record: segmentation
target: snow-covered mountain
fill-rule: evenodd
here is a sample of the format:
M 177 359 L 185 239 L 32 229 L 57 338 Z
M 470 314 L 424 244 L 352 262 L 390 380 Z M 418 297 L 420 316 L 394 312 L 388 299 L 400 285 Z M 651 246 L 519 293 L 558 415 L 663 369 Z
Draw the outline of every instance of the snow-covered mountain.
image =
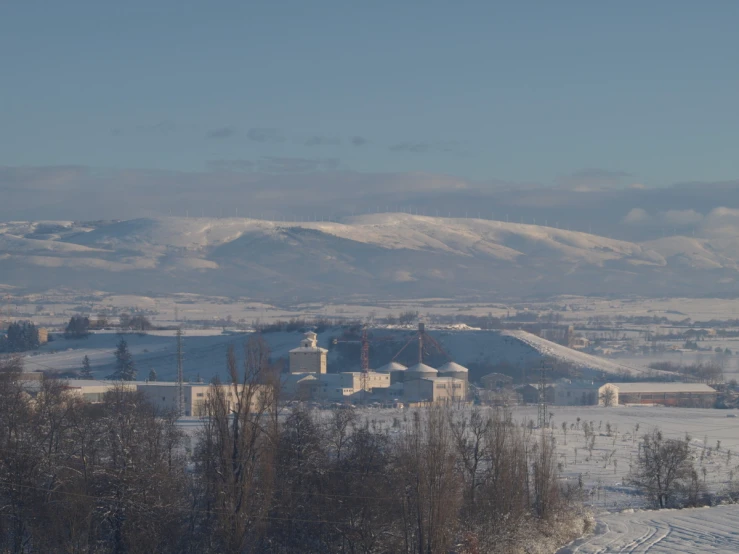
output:
M 477 219 L 438 218 L 404 214 L 377 214 L 350 218 L 337 222 L 280 222 L 233 218 L 222 219 L 161 217 L 115 222 L 18 222 L 0 223 L 0 283 L 28 290 L 62 286 L 122 292 L 191 292 L 284 299 L 296 297 L 334 298 L 344 296 L 383 297 L 446 297 L 543 296 L 555 294 L 618 294 L 661 295 L 730 294 L 737 290 L 739 247 L 724 234 L 699 237 L 674 236 L 643 243 L 634 243 L 550 227 Z

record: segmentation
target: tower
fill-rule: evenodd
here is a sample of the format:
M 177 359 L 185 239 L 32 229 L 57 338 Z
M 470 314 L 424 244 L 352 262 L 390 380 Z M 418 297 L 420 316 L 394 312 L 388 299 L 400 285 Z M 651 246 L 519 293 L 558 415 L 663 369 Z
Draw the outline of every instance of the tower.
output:
M 318 346 L 317 334 L 313 332 L 306 332 L 298 347 L 289 351 L 290 371 L 291 374 L 300 373 L 310 373 L 325 374 L 327 371 L 327 356 L 328 350 Z

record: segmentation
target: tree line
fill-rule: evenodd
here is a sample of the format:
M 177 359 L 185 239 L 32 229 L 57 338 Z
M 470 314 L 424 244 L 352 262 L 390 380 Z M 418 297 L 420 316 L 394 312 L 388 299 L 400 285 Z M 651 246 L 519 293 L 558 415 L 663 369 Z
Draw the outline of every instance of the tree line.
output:
M 0 335 L 0 352 L 11 353 L 22 352 L 37 349 L 40 345 L 40 341 L 38 328 L 31 322 L 27 321 L 17 321 L 9 324 L 5 335 Z
M 516 423 L 503 412 L 462 411 L 439 407 L 410 412 L 385 423 L 365 420 L 351 408 L 318 412 L 299 405 L 286 409 L 279 401 L 279 383 L 263 339 L 251 338 L 240 363 L 233 349 L 227 354 L 228 387 L 212 386 L 204 401 L 206 416 L 195 436 L 186 435 L 176 424 L 176 414 L 159 413 L 140 395 L 120 387 L 107 392 L 102 403 L 90 404 L 67 392 L 61 380 L 45 379 L 33 396 L 18 378 L 19 363 L 6 360 L 0 368 L 0 551 L 16 553 L 249 553 L 444 553 L 523 552 L 536 541 L 548 541 L 552 549 L 582 533 L 584 524 L 574 490 L 559 483 L 554 445 L 551 438 Z

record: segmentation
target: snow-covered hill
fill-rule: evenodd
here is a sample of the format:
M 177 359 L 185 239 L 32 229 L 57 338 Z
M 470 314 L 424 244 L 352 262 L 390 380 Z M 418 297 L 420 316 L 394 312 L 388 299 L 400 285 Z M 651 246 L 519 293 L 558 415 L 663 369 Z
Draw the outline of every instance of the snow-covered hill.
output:
M 438 218 L 403 214 L 377 214 L 350 218 L 339 222 L 275 222 L 249 219 L 151 218 L 109 223 L 33 222 L 0 223 L 0 283 L 30 289 L 64 286 L 85 288 L 91 286 L 112 292 L 170 292 L 175 291 L 288 299 L 296 297 L 333 298 L 352 295 L 383 297 L 444 297 L 545 296 L 555 294 L 630 294 L 651 295 L 735 292 L 739 250 L 719 237 L 694 238 L 676 237 L 639 244 L 550 227 L 487 220 Z
M 524 332 L 465 330 L 431 330 L 430 334 L 438 341 L 453 360 L 463 365 L 482 363 L 493 365 L 505 362 L 518 367 L 536 367 L 546 357 L 569 363 L 582 370 L 584 376 L 610 375 L 616 377 L 639 375 L 644 370 L 576 351 Z M 25 358 L 25 368 L 30 371 L 49 369 L 62 370 L 79 369 L 83 356 L 88 355 L 98 378 L 113 371 L 115 346 L 122 337 L 112 332 L 97 332 L 82 340 L 69 340 L 59 337 Z M 234 346 L 240 354 L 247 335 L 189 331 L 184 336 L 185 359 L 184 368 L 188 376 L 200 375 L 207 380 L 223 372 L 225 356 L 229 346 Z M 161 379 L 173 379 L 176 373 L 176 340 L 173 332 L 154 332 L 145 335 L 131 334 L 125 335 L 140 371 L 155 369 Z M 319 345 L 329 349 L 329 371 L 334 372 L 359 370 L 359 349 L 355 348 L 350 355 L 333 346 L 331 342 L 345 330 L 337 327 L 319 334 Z M 384 337 L 386 346 L 379 358 L 371 348 L 370 364 L 375 368 L 385 364 L 415 335 L 415 331 L 408 329 L 373 329 L 372 332 Z M 287 359 L 289 350 L 296 347 L 303 336 L 301 332 L 276 332 L 263 334 L 270 347 L 273 359 Z M 410 364 L 413 357 L 412 350 L 407 350 L 408 358 L 402 360 Z

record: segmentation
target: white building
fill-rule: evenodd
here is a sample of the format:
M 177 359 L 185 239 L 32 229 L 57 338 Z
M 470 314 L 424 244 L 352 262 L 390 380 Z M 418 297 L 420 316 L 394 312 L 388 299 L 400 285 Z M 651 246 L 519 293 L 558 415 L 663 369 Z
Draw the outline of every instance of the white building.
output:
M 294 374 L 301 373 L 310 373 L 325 374 L 327 371 L 327 356 L 328 350 L 318 346 L 316 333 L 312 332 L 307 332 L 299 347 L 289 351 L 289 357 L 290 373 Z
M 418 403 L 427 402 L 434 403 L 457 402 L 462 402 L 466 400 L 465 388 L 465 384 L 462 380 L 449 377 L 438 377 L 434 378 L 428 378 L 414 379 L 403 383 L 403 401 L 411 403 Z
M 178 387 L 176 382 L 103 381 L 93 380 L 68 380 L 66 387 L 68 392 L 82 397 L 85 402 L 98 403 L 103 401 L 105 393 L 117 387 L 121 387 L 125 390 L 131 392 L 139 392 L 160 412 L 176 411 L 178 407 Z M 183 416 L 204 416 L 204 405 L 212 385 L 201 383 L 183 383 Z M 222 383 L 221 388 L 224 392 L 229 409 L 235 399 L 235 395 L 242 390 L 240 385 L 236 387 Z M 252 408 L 256 408 L 267 388 L 260 385 L 257 393 L 252 397 Z
M 598 405 L 599 385 L 588 382 L 569 382 L 561 381 L 553 384 L 554 398 L 553 404 L 563 406 Z
M 66 390 L 71 394 L 81 397 L 85 402 L 96 403 L 102 402 L 104 397 L 105 393 L 117 387 L 121 387 L 125 390 L 136 392 L 137 382 L 130 381 L 90 380 L 83 380 L 71 379 L 66 381 Z
M 621 404 L 637 404 L 691 407 L 711 407 L 715 402 L 718 392 L 707 384 L 695 383 L 635 382 L 636 383 L 608 383 L 599 388 L 599 404 L 603 406 L 607 403 L 613 406 Z
M 357 391 L 364 389 L 365 390 L 370 392 L 376 388 L 388 388 L 391 383 L 390 374 L 369 371 L 365 375 L 363 380 L 363 372 L 344 372 L 339 375 L 343 376 L 343 382 L 346 386 L 350 386 Z

